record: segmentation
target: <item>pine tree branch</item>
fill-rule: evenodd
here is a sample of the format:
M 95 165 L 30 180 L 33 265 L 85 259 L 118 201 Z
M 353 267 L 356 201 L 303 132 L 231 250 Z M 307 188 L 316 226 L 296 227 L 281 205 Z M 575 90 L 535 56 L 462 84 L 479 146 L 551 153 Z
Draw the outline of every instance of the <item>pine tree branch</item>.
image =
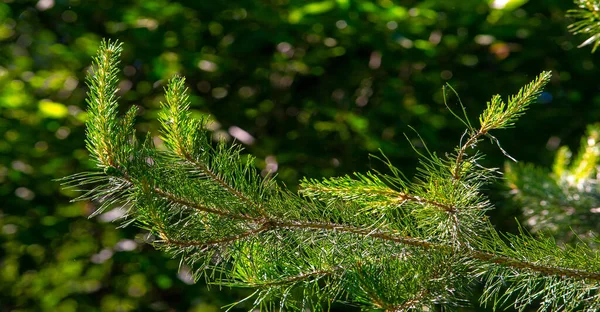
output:
M 272 281 L 256 282 L 251 283 L 248 287 L 270 287 L 286 285 L 292 284 L 309 279 L 315 277 L 318 279 L 335 274 L 336 272 L 345 270 L 341 267 L 335 267 L 328 270 L 317 270 L 310 272 L 305 273 Z
M 229 218 L 234 219 L 253 221 L 259 221 L 260 219 L 253 218 L 249 216 L 244 214 L 240 215 L 208 207 L 195 202 L 190 201 L 172 194 L 157 187 L 152 187 L 152 191 L 161 197 L 166 199 L 172 202 L 183 206 L 188 208 Z M 131 185 L 136 185 L 133 178 L 125 171 L 117 169 L 119 174 L 115 175 L 114 177 L 123 181 Z M 150 187 L 147 184 L 139 186 L 146 189 Z M 118 165 L 114 164 L 112 167 L 116 169 Z
M 204 207 L 177 197 L 158 188 L 151 189 L 157 194 L 174 202 L 190 208 L 230 218 L 240 219 L 262 224 L 260 227 L 234 236 L 206 242 L 188 241 L 179 241 L 166 237 L 166 242 L 183 247 L 226 244 L 246 237 L 278 228 L 294 230 L 320 230 L 341 233 L 349 233 L 367 237 L 375 238 L 411 246 L 444 251 L 454 251 L 458 254 L 463 254 L 470 258 L 516 269 L 525 269 L 546 275 L 551 275 L 600 281 L 600 273 L 556 266 L 542 265 L 522 260 L 502 256 L 492 253 L 465 248 L 457 250 L 455 246 L 432 243 L 426 240 L 399 235 L 385 231 L 365 229 L 341 224 L 313 222 L 278 220 L 274 218 L 267 219 L 236 215 L 215 209 Z M 122 172 L 122 179 L 129 184 L 136 185 L 127 174 Z
M 421 303 L 424 298 L 430 294 L 428 293 L 430 293 L 428 289 L 424 289 L 424 290 L 420 292 L 414 298 L 407 301 L 399 306 L 386 309 L 386 311 L 394 312 L 398 312 L 407 311 L 413 309 L 415 309 L 417 304 Z
M 488 135 L 489 131 L 497 129 L 502 129 L 512 127 L 517 118 L 521 116 L 528 109 L 529 105 L 536 101 L 542 90 L 549 81 L 551 76 L 551 72 L 543 72 L 530 83 L 519 90 L 517 94 L 509 97 L 507 105 L 503 102 L 499 95 L 493 96 L 490 102 L 488 102 L 486 108 L 480 117 L 480 128 L 473 132 L 465 144 L 461 145 L 457 154 L 454 168 L 453 175 L 456 180 L 460 180 L 463 160 L 468 148 L 474 147 L 479 141 L 482 136 Z
M 131 213 L 136 223 L 162 238 L 161 242 L 167 251 L 179 255 L 190 264 L 203 263 L 203 271 L 210 267 L 225 275 L 215 279 L 222 284 L 262 287 L 255 305 L 269 308 L 277 301 L 283 309 L 290 305 L 300 309 L 320 307 L 321 301 L 339 300 L 341 286 L 345 296 L 352 301 L 393 311 L 437 304 L 454 304 L 460 300 L 472 279 L 490 275 L 514 279 L 521 302 L 529 302 L 541 296 L 536 288 L 522 289 L 537 279 L 543 281 L 544 290 L 552 291 L 561 285 L 568 288 L 560 299 L 543 297 L 554 302 L 587 295 L 600 281 L 600 270 L 596 264 L 599 254 L 585 246 L 557 248 L 552 240 L 536 239 L 526 235 L 501 237 L 486 220 L 485 213 L 492 206 L 480 190 L 495 173 L 475 164 L 481 155 L 468 155 L 468 150 L 477 144 L 491 130 L 511 127 L 537 97 L 551 76 L 545 71 L 505 103 L 495 95 L 480 117 L 480 128 L 476 131 L 467 120 L 463 120 L 470 137 L 456 148 L 456 153 L 443 159 L 428 150 L 422 157 L 415 181 L 409 181 L 390 164 L 393 176 L 372 175 L 310 183 L 299 196 L 279 187 L 272 179 L 263 179 L 256 173 L 251 157 L 244 161 L 239 147 L 227 149 L 222 142 L 215 148 L 202 122 L 191 118 L 184 80 L 180 78 L 172 79 L 166 89 L 166 102 L 160 116 L 163 125 L 162 136 L 168 151 L 159 151 L 149 144 L 139 146 L 132 139 L 135 110 L 131 110 L 121 119 L 117 118 L 116 99 L 112 97 L 117 84 L 114 46 L 104 44 L 95 64 L 97 75 L 90 75 L 88 147 L 108 178 L 100 181 L 96 175 L 74 177 L 71 182 L 78 186 L 99 182 L 105 184 L 87 193 L 88 199 L 106 199 L 104 207 L 122 200 L 134 202 Z M 486 286 L 486 300 L 498 293 L 498 282 L 491 278 Z M 301 301 L 288 300 L 292 290 L 302 287 L 304 297 Z M 418 207 L 407 214 L 396 208 L 404 203 Z M 388 184 L 399 186 L 399 191 L 388 188 Z M 365 208 L 372 209 L 374 213 L 364 213 Z
M 452 246 L 434 243 L 422 239 L 395 235 L 393 233 L 389 233 L 376 230 L 368 230 L 344 225 L 329 223 L 297 222 L 277 222 L 273 221 L 272 226 L 291 229 L 305 229 L 320 230 L 349 233 L 375 238 L 411 246 L 419 247 L 444 251 L 449 251 L 454 250 L 458 254 L 462 254 L 470 258 L 517 269 L 525 269 L 547 275 L 551 275 L 593 280 L 600 281 L 600 273 L 596 272 L 589 272 L 584 270 L 568 268 L 556 266 L 542 265 L 522 260 L 507 257 L 487 252 L 464 248 L 457 250 Z
M 446 212 L 453 213 L 457 211 L 455 207 L 446 204 L 412 195 L 404 192 L 400 192 L 389 188 L 384 189 L 378 188 L 373 188 L 365 187 L 367 188 L 353 189 L 346 189 L 347 193 L 354 192 L 352 193 L 363 192 L 366 194 L 375 194 L 385 196 L 392 202 L 401 204 L 407 201 L 414 202 L 423 205 L 430 205 L 435 206 Z M 306 185 L 306 183 L 300 191 L 302 193 L 312 192 L 317 193 L 332 193 L 339 192 L 343 193 L 344 189 L 340 187 L 328 187 L 316 184 Z
M 207 207 L 194 202 L 189 201 L 183 198 L 178 197 L 175 195 L 162 190 L 162 189 L 156 187 L 152 189 L 154 192 L 162 197 L 175 203 L 189 208 L 204 212 L 216 214 L 217 215 L 234 219 L 253 221 L 256 221 L 256 219 L 244 214 L 240 215 Z
M 205 165 L 199 162 L 195 159 L 186 151 L 183 156 L 188 161 L 201 171 L 208 175 L 211 179 L 217 183 L 244 203 L 248 205 L 257 211 L 264 216 L 264 211 L 260 204 L 257 203 L 246 196 L 225 181 L 216 174 Z
M 170 238 L 166 233 L 162 232 L 161 231 L 160 236 L 164 239 L 163 243 L 169 244 L 176 245 L 180 247 L 199 247 L 203 250 L 209 248 L 209 247 L 225 245 L 251 236 L 256 235 L 269 230 L 272 226 L 268 221 L 261 226 L 257 228 L 232 236 L 214 240 L 204 241 L 182 241 Z

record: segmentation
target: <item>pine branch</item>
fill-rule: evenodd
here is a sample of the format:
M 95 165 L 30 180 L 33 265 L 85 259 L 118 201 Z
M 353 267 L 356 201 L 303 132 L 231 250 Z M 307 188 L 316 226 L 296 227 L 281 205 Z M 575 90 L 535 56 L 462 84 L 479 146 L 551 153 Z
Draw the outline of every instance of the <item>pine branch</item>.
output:
M 572 9 L 567 12 L 567 16 L 578 20 L 567 27 L 574 34 L 583 34 L 591 36 L 577 47 L 580 48 L 588 45 L 592 45 L 592 52 L 595 52 L 600 45 L 600 1 L 596 0 L 574 0 L 574 2 L 578 7 L 578 9 Z
M 482 187 L 497 176 L 494 170 L 476 165 L 482 155 L 466 153 L 492 130 L 510 127 L 536 98 L 551 76 L 546 71 L 504 103 L 496 95 L 480 118 L 480 128 L 475 130 L 464 120 L 469 138 L 457 148 L 455 154 L 442 158 L 429 151 L 421 157 L 417 175 L 409 181 L 388 161 L 391 174 L 370 173 L 322 180 L 303 180 L 300 196 L 287 191 L 270 178 L 263 178 L 254 170 L 253 159 L 242 155 L 241 148 L 212 142 L 203 122 L 191 118 L 184 79 L 176 77 L 169 81 L 160 119 L 163 125 L 161 135 L 168 150 L 157 150 L 148 138 L 142 145 L 133 140 L 133 112 L 120 119 L 116 115 L 116 99 L 109 96 L 116 90 L 116 61 L 120 46 L 109 42 L 102 45 L 89 81 L 89 102 L 88 148 L 104 172 L 78 175 L 65 180 L 75 188 L 100 183 L 81 197 L 104 201 L 103 208 L 123 202 L 129 205 L 132 222 L 156 235 L 155 246 L 181 258 L 213 282 L 222 285 L 256 288 L 253 306 L 268 309 L 325 309 L 331 301 L 347 302 L 390 311 L 401 311 L 416 308 L 462 305 L 475 278 L 486 282 L 485 302 L 502 298 L 502 280 L 510 280 L 513 286 L 505 295 L 518 292 L 522 303 L 543 297 L 551 302 L 549 309 L 564 303 L 563 298 L 586 298 L 585 307 L 600 307 L 592 298 L 600 278 L 599 253 L 585 245 L 557 247 L 553 239 L 522 234 L 517 236 L 501 235 L 490 225 L 485 214 L 493 206 L 481 192 Z M 563 297 L 550 298 L 534 287 L 524 287 L 535 282 L 546 292 L 564 286 Z
M 516 120 L 525 113 L 531 103 L 536 101 L 545 85 L 548 83 L 551 76 L 551 72 L 543 72 L 530 83 L 521 89 L 516 95 L 510 96 L 506 105 L 499 95 L 493 96 L 490 102 L 488 102 L 486 108 L 479 118 L 480 124 L 480 128 L 476 130 L 468 129 L 471 133 L 465 144 L 461 144 L 457 154 L 453 174 L 456 179 L 460 179 L 463 160 L 468 149 L 474 147 L 479 141 L 482 136 L 489 136 L 494 139 L 496 139 L 488 133 L 492 130 L 503 129 L 513 127 Z

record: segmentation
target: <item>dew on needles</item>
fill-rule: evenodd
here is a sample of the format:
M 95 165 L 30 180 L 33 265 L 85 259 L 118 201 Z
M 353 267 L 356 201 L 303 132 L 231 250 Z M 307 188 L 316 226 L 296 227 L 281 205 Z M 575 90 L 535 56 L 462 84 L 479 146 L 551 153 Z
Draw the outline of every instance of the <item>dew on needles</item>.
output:
M 457 147 L 443 156 L 427 149 L 418 153 L 419 163 L 415 177 L 408 179 L 384 156 L 379 157 L 387 166 L 387 173 L 373 171 L 334 178 L 302 180 L 299 193 L 290 192 L 271 175 L 260 176 L 251 157 L 242 157 L 240 145 L 213 141 L 204 120 L 193 119 L 189 111 L 190 101 L 184 77 L 173 77 L 167 84 L 159 118 L 162 124 L 160 135 L 167 150 L 156 150 L 150 135 L 139 141 L 134 129 L 135 107 L 119 118 L 117 90 L 121 43 L 103 40 L 88 77 L 88 98 L 87 147 L 99 170 L 64 178 L 66 185 L 85 190 L 80 199 L 103 202 L 98 212 L 120 206 L 129 207 L 127 222 L 149 231 L 156 239 L 152 243 L 155 247 L 183 260 L 196 280 L 203 277 L 216 285 L 253 288 L 255 292 L 248 298 L 256 308 L 267 310 L 327 310 L 333 301 L 388 311 L 431 310 L 440 305 L 447 308 L 467 305 L 470 292 L 480 282 L 484 288 L 482 305 L 524 307 L 534 302 L 540 303 L 539 310 L 549 311 L 582 309 L 590 311 L 600 309 L 600 256 L 591 243 L 560 244 L 550 235 L 533 235 L 521 230 L 519 234 L 498 233 L 485 215 L 494 206 L 481 190 L 498 177 L 497 171 L 477 164 L 484 155 L 478 148 L 487 137 L 505 154 L 494 135 L 496 131 L 513 127 L 550 81 L 551 72 L 543 72 L 511 96 L 493 95 L 474 124 L 461 104 L 458 110 L 449 109 L 465 126 L 465 134 L 457 139 Z

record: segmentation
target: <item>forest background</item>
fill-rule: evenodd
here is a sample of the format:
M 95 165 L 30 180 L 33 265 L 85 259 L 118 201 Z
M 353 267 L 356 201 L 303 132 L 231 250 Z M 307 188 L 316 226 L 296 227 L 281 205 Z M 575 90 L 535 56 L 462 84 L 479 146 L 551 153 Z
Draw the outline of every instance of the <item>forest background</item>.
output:
M 381 166 L 368 155 L 382 152 L 410 177 L 418 160 L 403 133 L 419 148 L 420 142 L 409 126 L 417 131 L 432 151 L 451 151 L 464 128 L 445 107 L 442 88 L 447 82 L 457 91 L 473 119 L 493 94 L 512 94 L 543 70 L 552 70 L 553 78 L 540 98 L 514 129 L 497 133 L 503 148 L 518 160 L 549 167 L 558 147 L 565 144 L 575 151 L 587 125 L 600 121 L 600 86 L 598 82 L 598 55 L 576 46 L 587 38 L 570 34 L 566 27 L 574 21 L 564 16 L 575 5 L 570 1 L 483 0 L 367 1 L 356 0 L 168 1 L 0 0 L 0 290 L 0 311 L 215 311 L 245 294 L 243 290 L 213 289 L 209 293 L 202 281 L 194 284 L 187 269 L 144 242 L 144 232 L 135 228 L 118 229 L 119 209 L 88 219 L 97 206 L 89 202 L 69 202 L 78 194 L 62 189 L 55 179 L 93 168 L 85 148 L 85 75 L 102 37 L 124 41 L 120 95 L 123 110 L 134 104 L 142 108 L 137 130 L 157 135 L 157 115 L 166 80 L 177 72 L 187 77 L 195 115 L 210 116 L 213 134 L 216 139 L 236 140 L 257 158 L 256 166 L 265 172 L 276 172 L 280 180 L 294 190 L 300 178 L 337 176 Z M 514 232 L 522 212 L 501 183 L 489 188 L 489 194 L 498 207 L 490 217 L 501 231 Z M 491 145 L 480 147 L 487 155 L 484 166 L 502 167 L 507 158 Z M 458 99 L 452 93 L 446 98 L 450 105 L 458 105 Z

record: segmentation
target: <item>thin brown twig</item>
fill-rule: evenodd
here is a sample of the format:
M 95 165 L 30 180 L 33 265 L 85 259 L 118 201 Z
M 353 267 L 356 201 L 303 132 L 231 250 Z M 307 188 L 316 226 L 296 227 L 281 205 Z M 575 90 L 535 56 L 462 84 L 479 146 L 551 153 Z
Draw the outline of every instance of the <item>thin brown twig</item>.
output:
M 232 236 L 214 240 L 204 241 L 184 241 L 172 239 L 167 235 L 165 233 L 161 233 L 165 240 L 164 242 L 168 244 L 173 244 L 182 247 L 200 247 L 203 249 L 214 246 L 219 245 L 230 243 L 241 239 L 267 231 L 271 228 L 271 224 L 269 222 L 265 222 L 261 227 L 257 228 Z

